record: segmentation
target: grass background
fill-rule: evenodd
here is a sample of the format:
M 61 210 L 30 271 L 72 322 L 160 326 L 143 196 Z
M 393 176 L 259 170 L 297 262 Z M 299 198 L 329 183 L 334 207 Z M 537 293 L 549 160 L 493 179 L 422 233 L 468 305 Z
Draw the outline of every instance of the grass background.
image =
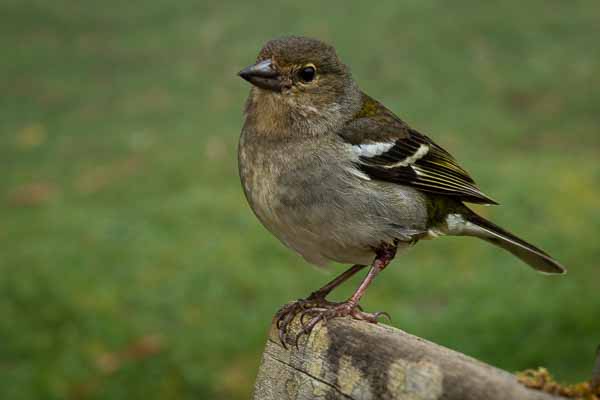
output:
M 451 151 L 476 178 L 482 188 L 504 206 L 482 209 L 487 216 L 546 249 L 571 269 L 565 277 L 539 276 L 508 255 L 474 239 L 448 238 L 422 243 L 398 259 L 373 286 L 362 304 L 368 309 L 384 309 L 394 316 L 394 326 L 512 371 L 544 365 L 565 381 L 588 379 L 600 333 L 600 245 L 600 73 L 600 6 L 597 1 L 511 0 L 500 2 L 460 1 L 314 2 L 176 1 L 83 1 L 1 0 L 0 13 L 0 399 L 248 399 L 271 316 L 281 304 L 309 293 L 331 277 L 308 266 L 262 229 L 246 204 L 237 177 L 236 148 L 248 86 L 234 74 L 252 61 L 263 43 L 273 37 L 291 33 L 317 36 L 334 44 L 364 90 Z M 357 280 L 337 292 L 338 299 L 349 294 Z

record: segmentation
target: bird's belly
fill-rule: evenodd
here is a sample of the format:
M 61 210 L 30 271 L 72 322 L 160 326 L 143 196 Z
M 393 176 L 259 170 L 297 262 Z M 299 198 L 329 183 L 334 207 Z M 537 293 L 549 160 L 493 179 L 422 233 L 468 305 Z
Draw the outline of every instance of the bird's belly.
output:
M 286 245 L 297 252 L 310 263 L 323 267 L 331 261 L 349 264 L 370 264 L 374 256 L 374 249 L 368 244 L 374 240 L 374 236 L 368 237 L 359 237 L 350 233 L 343 234 L 342 227 L 347 226 L 343 221 L 333 216 L 323 215 L 323 209 L 307 209 L 297 212 L 276 208 L 272 214 L 259 218 L 268 229 Z
M 407 211 L 402 201 L 402 189 L 394 188 L 389 194 L 393 199 L 377 197 L 376 192 L 364 187 L 345 187 L 346 182 L 336 182 L 317 180 L 311 182 L 291 180 L 295 185 L 269 185 L 264 182 L 251 190 L 249 200 L 260 221 L 283 243 L 297 252 L 310 263 L 322 266 L 332 261 L 347 264 L 370 264 L 375 256 L 374 250 L 383 243 L 398 243 L 399 248 L 409 242 L 423 230 L 412 225 L 419 215 L 413 211 Z M 388 205 L 381 210 L 381 203 Z
M 333 236 L 331 230 L 325 223 L 326 219 L 322 216 L 317 205 L 309 206 L 305 204 L 297 204 L 293 208 L 287 205 L 286 194 L 279 191 L 273 191 L 261 184 L 261 187 L 250 189 L 248 198 L 254 212 L 263 225 L 284 244 L 301 255 L 310 263 L 321 266 L 326 264 L 333 259 L 324 255 L 332 252 L 334 248 L 340 247 L 337 242 L 330 240 Z

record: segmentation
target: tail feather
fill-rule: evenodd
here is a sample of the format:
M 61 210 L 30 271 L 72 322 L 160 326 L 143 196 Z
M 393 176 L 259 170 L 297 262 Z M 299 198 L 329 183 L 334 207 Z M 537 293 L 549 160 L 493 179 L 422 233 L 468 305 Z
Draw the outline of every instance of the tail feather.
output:
M 562 274 L 566 273 L 566 268 L 544 251 L 523 240 L 493 223 L 478 215 L 469 209 L 466 209 L 470 212 L 463 214 L 466 223 L 461 232 L 464 235 L 476 236 L 504 249 L 511 253 L 533 268 L 544 273 L 555 274 Z

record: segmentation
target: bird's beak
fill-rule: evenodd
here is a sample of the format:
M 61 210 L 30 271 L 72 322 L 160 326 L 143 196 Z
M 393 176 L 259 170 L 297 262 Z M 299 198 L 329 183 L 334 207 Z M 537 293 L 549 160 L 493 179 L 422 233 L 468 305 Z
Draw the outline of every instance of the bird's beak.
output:
M 280 92 L 281 90 L 280 74 L 274 67 L 272 61 L 268 59 L 243 69 L 237 74 L 241 77 L 252 84 L 260 88 L 273 91 Z

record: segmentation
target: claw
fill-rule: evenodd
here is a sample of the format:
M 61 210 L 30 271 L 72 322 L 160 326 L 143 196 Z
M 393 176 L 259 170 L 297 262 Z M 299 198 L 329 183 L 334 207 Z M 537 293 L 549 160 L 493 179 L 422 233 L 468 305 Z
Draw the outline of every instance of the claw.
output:
M 282 324 L 281 322 L 279 329 L 278 327 L 279 333 L 279 338 L 282 345 L 286 350 L 287 348 L 285 341 L 285 334 L 287 330 L 287 326 L 291 320 L 290 315 L 288 312 L 282 319 Z
M 316 310 L 312 309 L 305 309 L 300 315 L 300 322 L 302 329 L 305 329 L 306 325 L 305 320 L 306 317 L 311 317 L 311 314 Z M 309 321 L 310 323 L 310 320 Z
M 384 311 L 379 311 L 374 313 L 375 318 L 377 319 L 381 316 L 384 316 L 390 323 L 392 322 L 392 318 L 391 318 L 390 314 Z
M 321 321 L 326 322 L 325 316 L 326 312 L 322 312 L 316 316 L 311 319 L 307 324 L 302 326 L 302 327 L 295 337 L 295 346 L 299 351 L 299 347 L 298 345 L 300 337 L 304 335 L 308 338 L 312 332 L 315 326 Z
M 349 313 L 352 317 L 359 320 L 363 320 L 368 322 L 377 324 L 380 316 L 386 317 L 391 322 L 391 318 L 388 313 L 383 311 L 371 313 L 364 312 L 355 308 Z
M 305 334 L 306 334 L 305 329 L 302 328 L 296 335 L 294 338 L 294 344 L 296 348 L 297 351 L 299 351 L 299 341 L 301 336 Z
M 287 331 L 288 326 L 298 312 L 298 303 L 290 303 L 285 306 L 277 313 L 276 318 L 276 326 L 278 330 L 278 335 L 281 343 L 284 348 L 287 349 L 285 341 L 285 334 Z
M 320 308 L 314 307 L 316 308 L 310 308 L 306 309 L 300 313 L 300 323 L 303 329 L 306 325 L 305 320 L 306 317 L 311 317 L 315 314 L 319 314 L 320 312 L 324 312 L 328 309 L 326 308 Z
M 285 330 L 279 329 L 279 334 L 278 332 L 280 343 L 282 344 L 283 348 L 287 350 L 287 346 L 285 342 L 284 331 Z

